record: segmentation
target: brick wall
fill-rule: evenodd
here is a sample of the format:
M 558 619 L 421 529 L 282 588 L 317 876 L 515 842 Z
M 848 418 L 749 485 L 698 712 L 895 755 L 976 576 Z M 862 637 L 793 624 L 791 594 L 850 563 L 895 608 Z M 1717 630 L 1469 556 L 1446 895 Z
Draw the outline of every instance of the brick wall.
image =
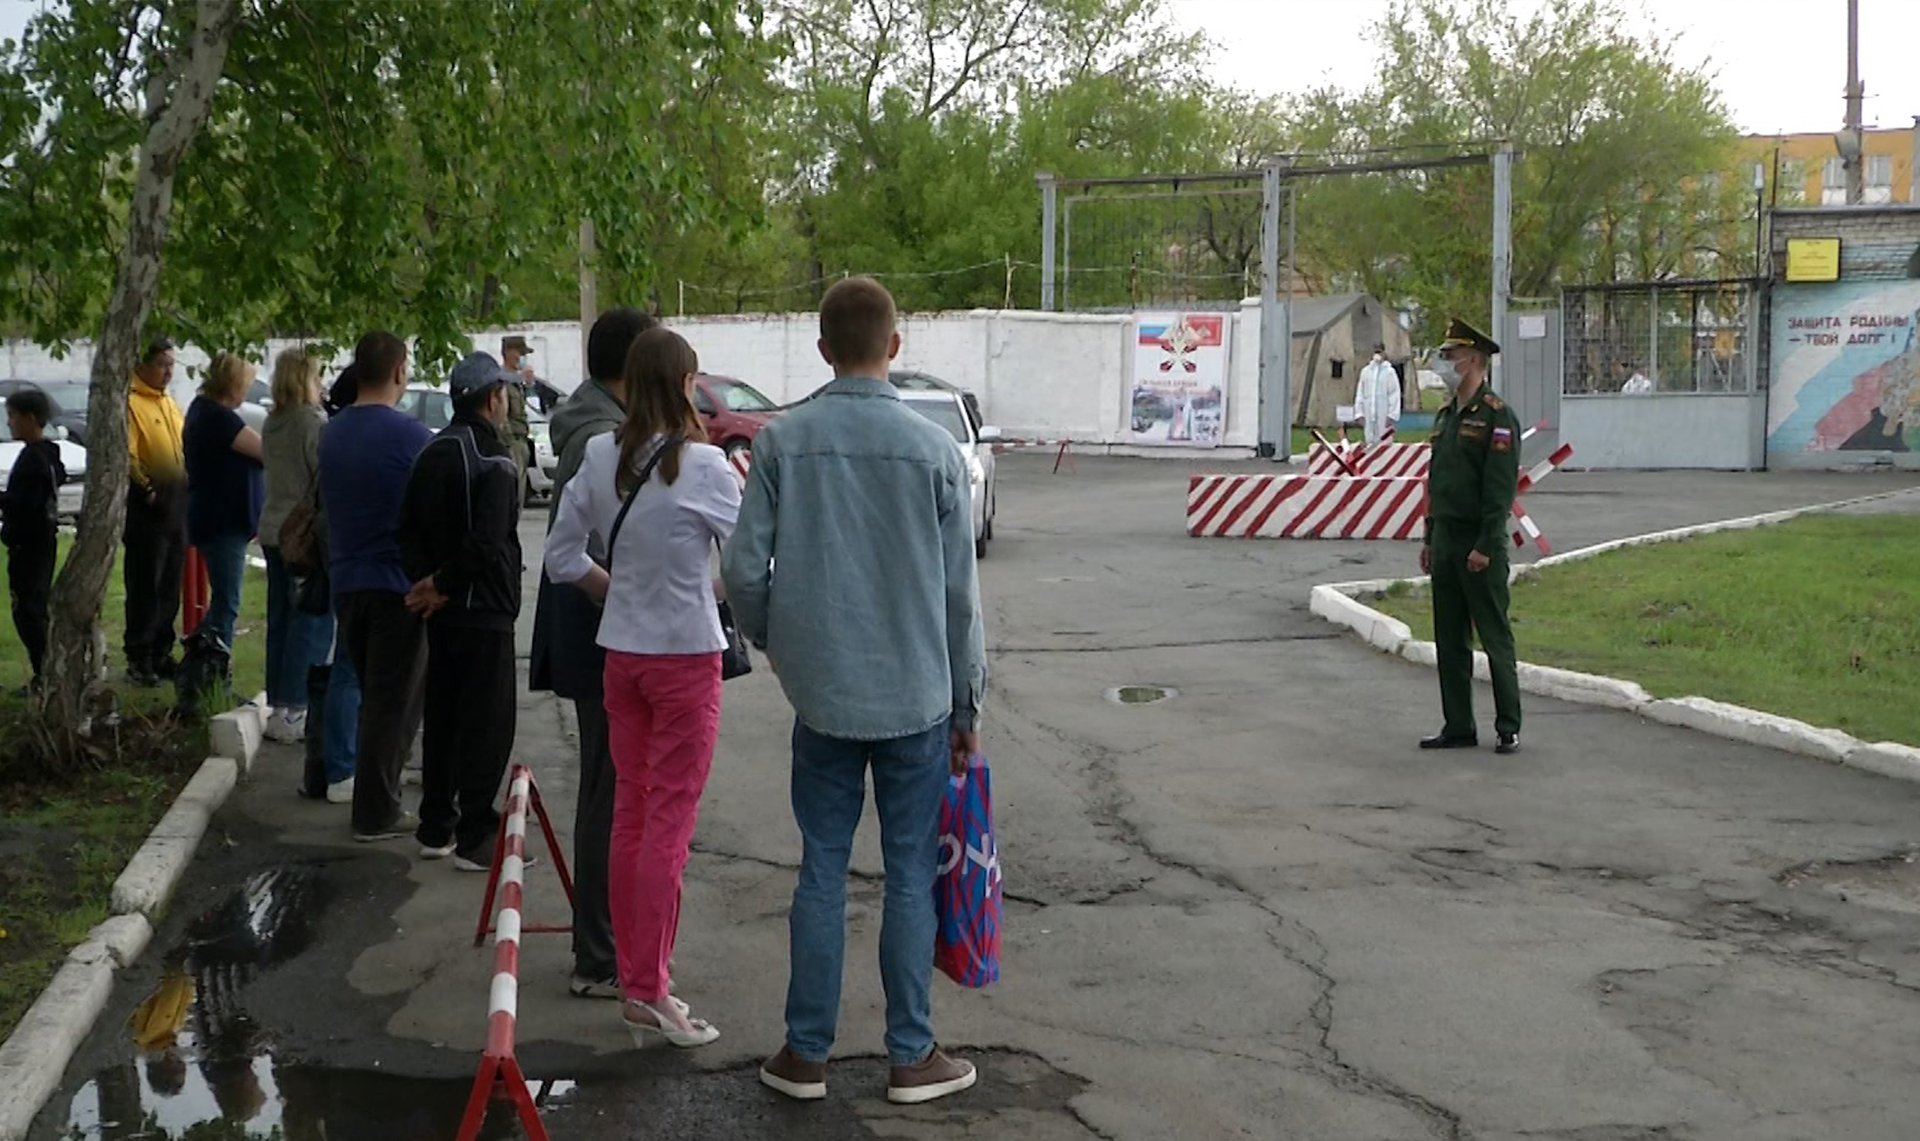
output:
M 1771 215 L 1771 270 L 1775 283 L 1784 281 L 1786 240 L 1792 237 L 1838 237 L 1841 241 L 1841 280 L 1904 280 L 1909 260 L 1920 246 L 1920 206 L 1896 206 L 1779 210 Z

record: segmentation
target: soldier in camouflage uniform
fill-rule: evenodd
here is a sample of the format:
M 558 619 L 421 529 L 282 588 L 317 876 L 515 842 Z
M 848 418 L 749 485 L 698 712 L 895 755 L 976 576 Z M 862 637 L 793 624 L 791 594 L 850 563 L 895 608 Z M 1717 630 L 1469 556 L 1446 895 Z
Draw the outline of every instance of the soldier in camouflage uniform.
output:
M 1497 754 L 1509 755 L 1520 751 L 1521 710 L 1514 639 L 1508 617 L 1509 515 L 1517 489 L 1520 434 L 1516 413 L 1487 387 L 1489 365 L 1500 346 L 1458 318 L 1453 318 L 1443 339 L 1440 375 L 1454 394 L 1450 403 L 1437 413 L 1432 434 L 1425 544 L 1420 557 L 1421 569 L 1430 574 L 1437 660 L 1444 719 L 1442 732 L 1420 742 L 1422 749 L 1467 748 L 1479 744 L 1473 708 L 1473 638 L 1476 632 L 1488 658 L 1496 709 Z
M 514 335 L 502 338 L 501 355 L 505 369 L 520 378 L 520 382 L 508 387 L 508 423 L 502 431 L 502 437 L 521 474 L 524 488 L 525 471 L 532 463 L 531 435 L 527 412 L 526 388 L 531 382 L 531 366 L 524 362 L 533 353 L 524 336 Z

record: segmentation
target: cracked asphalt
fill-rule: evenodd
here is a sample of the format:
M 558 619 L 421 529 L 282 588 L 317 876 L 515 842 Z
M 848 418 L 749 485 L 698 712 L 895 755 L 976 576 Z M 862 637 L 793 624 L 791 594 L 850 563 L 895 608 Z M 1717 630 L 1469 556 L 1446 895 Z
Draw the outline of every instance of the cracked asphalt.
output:
M 940 1035 L 981 1061 L 983 1085 L 968 1096 L 910 1112 L 885 1105 L 876 955 L 880 861 L 870 818 L 856 853 L 846 1009 L 828 1103 L 790 1106 L 754 1085 L 753 1064 L 781 1041 L 786 911 L 798 845 L 787 805 L 789 711 L 766 672 L 729 685 L 718 754 L 689 871 L 675 975 L 680 992 L 725 1032 L 715 1046 L 686 1054 L 632 1052 L 611 1005 L 568 998 L 566 936 L 525 937 L 518 1032 L 554 1138 L 1293 1138 L 1319 1141 L 1913 1138 L 1920 1115 L 1920 787 L 1645 722 L 1628 714 L 1530 699 L 1525 754 L 1417 753 L 1412 744 L 1438 722 L 1432 674 L 1334 635 L 1306 610 L 1313 583 L 1411 572 L 1410 544 L 1194 541 L 1182 535 L 1183 465 L 1083 458 L 1075 475 L 1051 476 L 1039 455 L 1003 457 L 998 538 L 982 568 L 994 677 L 987 733 L 1007 900 L 1002 982 L 982 993 L 936 984 Z M 151 954 L 119 978 L 113 1002 L 33 1136 L 172 1137 L 195 1119 L 191 1095 L 134 1063 L 123 1025 L 192 920 L 263 868 L 309 867 L 321 882 L 310 945 L 222 993 L 254 1028 L 256 1099 L 227 1097 L 205 1114 L 305 1139 L 449 1138 L 483 1039 L 491 952 L 470 946 L 481 884 L 394 846 L 347 844 L 345 813 L 294 800 L 294 751 L 271 748 L 219 820 Z M 1529 511 L 1561 549 L 1642 531 L 1913 486 L 1912 475 L 1561 475 L 1529 496 Z M 517 752 L 536 772 L 563 833 L 571 816 L 575 765 L 569 713 L 544 696 L 523 697 Z M 530 921 L 566 920 L 551 862 L 532 873 Z M 1102 695 L 1126 683 L 1177 688 L 1171 701 L 1122 707 Z M 109 1129 L 136 1105 L 172 1133 Z M 526 525 L 530 560 L 545 516 Z

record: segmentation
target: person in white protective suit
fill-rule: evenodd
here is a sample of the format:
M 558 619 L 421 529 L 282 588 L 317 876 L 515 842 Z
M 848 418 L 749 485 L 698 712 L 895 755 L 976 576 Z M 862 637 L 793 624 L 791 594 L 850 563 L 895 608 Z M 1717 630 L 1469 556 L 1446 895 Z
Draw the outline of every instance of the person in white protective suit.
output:
M 1358 381 L 1355 402 L 1355 414 L 1364 427 L 1366 445 L 1378 444 L 1400 419 L 1402 408 L 1399 376 L 1386 357 L 1384 344 L 1376 343 L 1371 361 L 1363 368 Z

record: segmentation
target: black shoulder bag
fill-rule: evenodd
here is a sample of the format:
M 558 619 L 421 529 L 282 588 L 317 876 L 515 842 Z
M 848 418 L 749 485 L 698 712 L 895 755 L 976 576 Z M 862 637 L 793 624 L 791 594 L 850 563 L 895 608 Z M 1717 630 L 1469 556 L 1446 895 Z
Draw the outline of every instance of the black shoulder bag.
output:
M 726 645 L 721 654 L 723 680 L 731 680 L 752 672 L 752 661 L 745 641 L 740 633 L 729 606 L 725 601 L 719 601 L 716 606 Z M 682 446 L 686 441 L 681 437 L 671 437 L 657 449 L 642 467 L 635 485 L 625 498 L 606 539 L 607 557 L 605 569 L 611 574 L 617 537 L 638 495 L 660 461 L 669 450 Z

